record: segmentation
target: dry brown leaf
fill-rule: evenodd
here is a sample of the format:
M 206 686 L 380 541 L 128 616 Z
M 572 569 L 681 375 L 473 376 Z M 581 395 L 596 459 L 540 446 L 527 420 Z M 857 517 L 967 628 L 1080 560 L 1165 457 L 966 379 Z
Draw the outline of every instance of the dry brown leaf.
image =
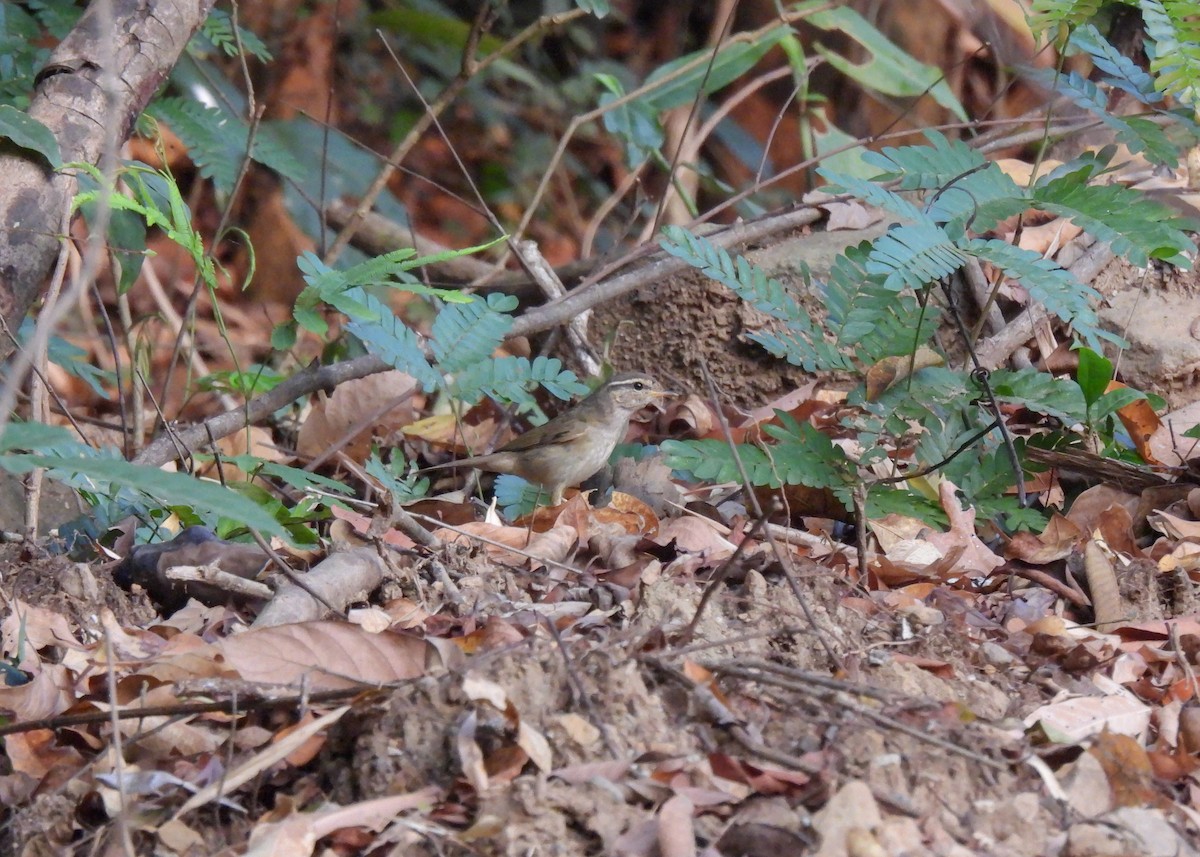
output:
M 355 625 L 330 621 L 321 621 L 250 630 L 212 645 L 212 653 L 221 655 L 228 669 L 234 670 L 243 680 L 287 684 L 306 682 L 305 687 L 311 690 L 349 688 L 415 678 L 424 674 L 428 646 L 423 640 L 393 632 L 372 634 Z
M 471 522 L 451 529 L 446 528 L 436 531 L 435 535 L 446 543 L 471 544 L 481 544 L 489 555 L 498 561 L 514 564 L 526 563 L 530 555 L 537 559 L 553 562 L 561 562 L 573 551 L 578 542 L 578 534 L 573 526 L 557 526 L 543 533 L 531 533 L 523 527 L 498 525 L 486 522 Z M 498 544 L 491 544 L 473 539 L 470 536 L 480 536 Z M 518 548 L 520 552 L 505 550 L 503 546 Z
M 0 686 L 0 710 L 10 712 L 17 721 L 30 721 L 42 719 L 59 714 L 71 707 L 76 702 L 75 672 L 60 664 L 45 664 L 36 671 L 30 681 L 14 687 Z
M 672 437 L 705 437 L 712 431 L 715 419 L 708 401 L 694 394 L 690 394 L 684 400 L 673 403 L 666 411 L 665 422 Z
M 1139 741 L 1144 741 L 1150 725 L 1151 709 L 1132 694 L 1103 675 L 1093 677 L 1093 682 L 1103 695 L 1071 697 L 1039 707 L 1024 718 L 1026 728 L 1043 721 L 1052 735 L 1057 734 L 1077 743 L 1106 731 L 1133 736 Z
M 1031 162 L 1014 158 L 1000 158 L 993 162 L 1017 184 L 1023 187 L 1028 186 L 1033 178 L 1033 170 L 1035 165 Z M 1060 166 L 1063 162 L 1052 159 L 1044 159 L 1037 164 L 1039 171 L 1038 175 L 1043 176 Z
M 476 423 L 470 423 L 460 420 L 452 414 L 439 414 L 411 423 L 403 427 L 402 432 L 406 437 L 422 440 L 443 449 L 459 454 L 473 454 L 481 451 L 495 441 L 498 424 L 494 419 L 488 418 Z
M 79 751 L 72 747 L 58 745 L 54 731 L 49 729 L 33 729 L 4 736 L 5 755 L 12 771 L 28 775 L 36 781 L 43 781 L 57 770 L 63 774 L 62 780 L 83 768 L 84 760 Z
M 1119 409 L 1116 414 L 1130 436 L 1136 450 L 1147 463 L 1153 465 L 1160 463 L 1155 457 L 1151 448 L 1151 440 L 1163 424 L 1147 399 L 1139 399 Z M 1125 384 L 1115 381 L 1110 381 L 1106 389 L 1106 393 L 1113 390 L 1126 388 Z
M 714 523 L 704 518 L 688 515 L 670 520 L 659 528 L 659 532 L 651 540 L 658 544 L 666 546 L 674 542 L 677 549 L 688 553 L 700 555 L 705 561 L 718 561 L 726 558 L 734 552 L 735 546 L 721 535 Z
M 630 535 L 643 535 L 651 539 L 658 532 L 659 518 L 649 506 L 634 496 L 620 492 L 613 492 L 609 505 L 593 511 L 593 519 L 600 524 L 614 524 Z
M 954 565 L 956 573 L 977 577 L 985 577 L 1005 562 L 982 542 L 975 533 L 975 509 L 962 507 L 957 499 L 955 486 L 947 480 L 942 482 L 939 488 L 940 501 L 950 520 L 950 531 L 946 533 L 934 533 L 928 536 L 928 541 L 948 554 L 951 548 L 960 546 L 964 548 L 963 554 Z
M 866 374 L 866 396 L 868 401 L 875 401 L 892 386 L 908 377 L 912 373 L 921 369 L 945 364 L 944 358 L 930 347 L 922 344 L 913 356 L 896 356 L 885 358 L 868 368 Z
M 1069 520 L 1055 513 L 1044 531 L 1038 535 L 1023 531 L 1014 534 L 1006 546 L 1005 555 L 1033 565 L 1045 565 L 1065 558 L 1084 537 L 1085 533 Z
M 366 536 L 370 529 L 373 518 L 345 509 L 338 505 L 332 505 L 330 508 L 332 515 L 335 519 L 334 524 L 341 524 L 348 528 L 348 532 L 344 531 L 335 534 L 331 528 L 331 538 L 335 540 L 350 543 L 357 547 L 365 543 L 361 538 L 356 541 L 352 537 Z M 395 529 L 388 529 L 381 537 L 386 544 L 408 549 L 416 548 L 416 544 L 410 537 Z
M 355 460 L 366 459 L 374 434 L 383 437 L 411 423 L 413 415 L 412 395 L 417 388 L 417 381 L 405 373 L 391 371 L 340 383 L 331 396 L 318 398 L 300 428 L 296 446 L 301 455 L 312 458 L 322 454 L 333 445 L 344 441 L 349 430 L 358 429 L 352 441 L 344 447 L 346 454 Z M 361 421 L 375 414 L 379 414 L 371 422 L 359 428 Z M 391 403 L 395 403 L 390 409 L 384 410 Z
M 1082 233 L 1081 229 L 1072 222 L 1060 217 L 1045 223 L 1023 228 L 1019 246 L 1023 249 L 1029 250 L 1047 258 L 1053 258 L 1061 247 Z

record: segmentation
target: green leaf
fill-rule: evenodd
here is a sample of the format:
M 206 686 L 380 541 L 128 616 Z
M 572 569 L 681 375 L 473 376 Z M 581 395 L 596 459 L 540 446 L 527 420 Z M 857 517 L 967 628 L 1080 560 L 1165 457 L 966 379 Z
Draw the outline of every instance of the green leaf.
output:
M 777 488 L 784 484 L 801 484 L 813 487 L 844 489 L 850 484 L 849 473 L 850 468 L 844 452 L 827 437 L 807 423 L 799 423 L 783 411 L 775 411 L 783 426 L 765 426 L 764 430 L 780 442 L 766 447 L 744 444 L 737 446 L 737 454 L 752 485 Z M 707 439 L 685 441 L 665 440 L 661 446 L 666 464 L 697 481 L 734 482 L 741 483 L 742 479 L 734 453 L 723 440 Z
M 270 342 L 272 348 L 278 351 L 287 351 L 294 347 L 297 341 L 298 333 L 297 324 L 293 322 L 284 322 L 276 325 L 272 330 Z
M 167 506 L 190 506 L 202 514 L 218 515 L 235 519 L 265 535 L 286 535 L 281 525 L 257 504 L 238 493 L 217 483 L 117 460 L 70 458 L 50 455 L 6 453 L 0 456 L 0 468 L 16 473 L 24 473 L 36 467 L 46 468 L 48 476 L 58 479 L 75 476 L 102 483 L 117 485 L 135 490 Z M 5 431 L 4 442 L 8 444 L 10 427 Z
M 874 206 L 882 208 L 909 221 L 917 222 L 929 220 L 921 210 L 907 197 L 889 190 L 874 182 L 839 173 L 820 167 L 817 172 L 831 184 L 823 190 L 829 193 L 849 193 Z
M 1039 301 L 1050 312 L 1071 324 L 1079 335 L 1093 348 L 1098 348 L 1101 340 L 1122 343 L 1118 336 L 1100 327 L 1091 300 L 1099 300 L 1099 295 L 1094 289 L 1081 283 L 1069 272 L 1035 252 L 1014 246 L 998 239 L 972 239 L 961 244 L 964 250 L 999 267 L 1007 275 L 1019 281 L 1035 300 Z
M 265 45 L 253 32 L 242 27 L 235 36 L 232 18 L 229 13 L 219 9 L 212 9 L 197 35 L 209 41 L 212 46 L 222 51 L 231 58 L 239 54 L 238 41 L 246 53 L 264 62 L 270 62 L 272 57 Z
M 1121 89 L 1145 104 L 1162 102 L 1162 95 L 1155 90 L 1154 78 L 1130 58 L 1122 54 L 1090 23 L 1077 28 L 1071 35 L 1070 45 L 1088 54 L 1096 68 L 1106 75 L 1103 82 Z
M 1155 87 L 1194 107 L 1200 100 L 1200 24 L 1197 20 L 1194 0 L 1140 0 L 1139 4 L 1147 34 L 1154 43 L 1151 53 L 1151 71 L 1157 75 Z
M 511 521 L 532 513 L 539 504 L 545 505 L 551 497 L 551 492 L 546 488 L 535 484 L 514 475 L 501 475 L 496 478 L 493 486 L 496 502 L 501 508 L 505 517 Z
M 373 450 L 365 465 L 366 473 L 381 482 L 389 492 L 394 506 L 399 506 L 421 498 L 428 494 L 431 481 L 429 477 L 421 477 L 414 473 L 407 472 L 408 464 L 400 457 L 393 458 L 390 463 L 384 463 L 379 455 L 378 450 Z
M 1027 17 L 1035 34 L 1061 25 L 1071 27 L 1080 25 L 1095 18 L 1108 0 L 1034 0 Z
M 665 136 L 655 110 L 642 99 L 635 99 L 605 111 L 603 118 L 604 128 L 624 142 L 626 162 L 633 167 L 647 160 L 661 157 L 660 152 Z M 624 89 L 614 76 L 607 74 L 596 74 L 595 79 L 608 90 L 599 98 L 599 105 L 603 107 L 613 103 L 625 95 Z
M 375 12 L 367 16 L 367 20 L 372 27 L 381 27 L 425 45 L 449 48 L 459 55 L 466 46 L 471 32 L 471 23 L 451 15 L 427 11 L 410 4 L 401 8 Z M 495 52 L 505 45 L 503 39 L 485 32 L 479 40 L 478 50 L 481 57 Z
M 1031 368 L 1014 371 L 1004 370 L 991 373 L 990 384 L 998 399 L 1026 407 L 1035 412 L 1057 417 L 1070 424 L 1085 421 L 1087 413 L 1087 405 L 1079 385 L 1067 379 L 1059 379 Z
M 924 214 L 934 222 L 945 223 L 956 220 L 979 232 L 991 229 L 997 222 L 1025 210 L 1029 206 L 1024 191 L 994 163 L 989 162 L 962 141 L 950 141 L 937 131 L 926 131 L 929 145 L 890 147 L 863 156 L 865 161 L 882 169 L 883 173 L 875 177 L 876 182 L 898 179 L 901 190 L 928 190 L 937 191 L 928 198 Z
M 823 128 L 813 127 L 812 132 L 815 153 L 823 166 L 836 174 L 841 174 L 864 180 L 870 179 L 877 175 L 877 170 L 866 163 L 864 159 L 868 151 L 859 138 L 847 133 L 830 122 L 826 121 Z
M 646 85 L 652 87 L 641 99 L 656 113 L 690 103 L 698 97 L 702 83 L 704 95 L 712 94 L 745 74 L 773 47 L 792 31 L 786 26 L 780 26 L 770 30 L 753 43 L 738 42 L 721 48 L 715 60 L 710 63 L 711 49 L 705 49 L 683 56 L 656 69 L 646 80 Z M 676 70 L 694 62 L 694 67 L 680 76 L 659 84 Z
M 298 490 L 308 492 L 327 492 L 340 495 L 353 495 L 353 489 L 345 484 L 325 476 L 297 468 L 266 460 L 250 454 L 225 457 L 243 472 L 272 477 Z
M 588 392 L 587 386 L 580 383 L 573 372 L 563 369 L 560 359 L 540 356 L 531 362 L 525 357 L 503 356 L 497 358 L 482 360 L 456 374 L 449 386 L 449 391 L 458 399 L 473 405 L 485 395 L 502 404 L 517 404 L 522 411 L 537 411 L 536 401 L 528 390 L 532 385 L 538 384 L 558 398 L 565 400 Z
M 62 159 L 58 141 L 48 127 L 25 113 L 10 105 L 0 105 L 0 138 L 8 139 L 15 146 L 37 155 L 52 169 L 57 169 L 62 166 Z
M 609 0 L 575 0 L 576 6 L 598 18 L 605 18 L 611 11 L 611 5 Z
M 832 66 L 866 87 L 888 95 L 900 97 L 917 97 L 927 93 L 959 119 L 967 122 L 966 112 L 948 85 L 941 70 L 918 61 L 900 49 L 862 16 L 846 5 L 817 12 L 804 18 L 806 23 L 827 31 L 840 31 L 871 54 L 871 59 L 856 64 L 818 43 L 814 47 Z
M 1159 164 L 1176 164 L 1180 153 L 1156 124 L 1136 117 L 1125 118 L 1111 111 L 1108 106 L 1108 96 L 1094 83 L 1075 71 L 1062 75 L 1048 69 L 1030 70 L 1031 76 L 1048 87 L 1063 93 L 1078 105 L 1089 111 L 1113 130 L 1119 139 L 1133 152 L 1145 152 L 1148 158 Z
M 1090 348 L 1081 347 L 1077 350 L 1078 360 L 1078 367 L 1076 379 L 1087 406 L 1091 408 L 1105 393 L 1108 385 L 1114 376 L 1114 366 L 1107 358 Z
M 948 276 L 960 268 L 965 261 L 965 257 L 942 228 L 928 223 L 895 226 L 874 242 L 865 269 L 869 274 L 885 276 L 884 287 L 898 292 L 905 287 L 919 290 Z
M 1123 408 L 1138 401 L 1146 400 L 1147 396 L 1140 391 L 1127 387 L 1120 387 L 1107 392 L 1100 397 L 1090 408 L 1090 417 L 1093 423 L 1099 423 Z

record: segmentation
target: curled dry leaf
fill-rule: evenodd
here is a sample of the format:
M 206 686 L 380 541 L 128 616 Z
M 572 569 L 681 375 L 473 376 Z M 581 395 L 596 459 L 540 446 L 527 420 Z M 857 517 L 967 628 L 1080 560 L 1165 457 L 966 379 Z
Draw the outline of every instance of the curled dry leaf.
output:
M 682 436 L 701 438 L 709 435 L 715 423 L 715 418 L 708 401 L 694 394 L 690 394 L 686 398 L 671 405 L 666 411 L 665 420 L 671 435 L 675 437 Z
M 698 853 L 693 822 L 694 806 L 689 798 L 681 794 L 675 794 L 662 805 L 658 815 L 657 841 L 660 857 L 694 857 Z
M 1151 441 L 1161 427 L 1162 423 L 1148 400 L 1143 398 L 1130 403 L 1117 411 L 1117 415 L 1128 433 L 1138 454 L 1150 465 L 1160 464 L 1153 452 Z M 1110 381 L 1105 392 L 1126 388 L 1125 384 L 1115 381 Z
M 1069 520 L 1055 513 L 1050 522 L 1041 534 L 1035 535 L 1026 531 L 1020 531 L 1014 534 L 1006 547 L 1005 556 L 1034 565 L 1044 565 L 1063 559 L 1069 555 L 1076 544 L 1084 539 L 1085 533 Z
M 632 495 L 614 491 L 608 506 L 593 511 L 593 520 L 604 525 L 616 525 L 626 533 L 632 535 L 642 535 L 652 538 L 658 531 L 659 519 L 649 505 Z
M 5 737 L 5 754 L 12 772 L 29 776 L 35 782 L 41 781 L 57 770 L 64 781 L 84 767 L 85 761 L 78 750 L 60 745 L 55 739 L 55 732 L 46 728 L 16 733 Z
M 0 710 L 10 712 L 17 721 L 39 720 L 59 714 L 71 707 L 76 702 L 75 673 L 62 664 L 46 664 L 37 670 L 30 681 L 16 687 L 0 686 Z
M 868 368 L 866 375 L 866 396 L 868 401 L 875 401 L 885 392 L 897 383 L 905 379 L 914 372 L 924 368 L 943 365 L 945 359 L 930 347 L 922 344 L 912 356 L 894 356 L 885 358 Z
M 1102 695 L 1073 697 L 1039 707 L 1024 718 L 1025 727 L 1031 727 L 1040 722 L 1048 734 L 1071 743 L 1078 743 L 1105 731 L 1132 736 L 1143 742 L 1148 733 L 1152 710 L 1131 693 L 1104 676 L 1098 675 L 1092 680 Z
M 939 496 L 942 506 L 949 518 L 951 527 L 947 533 L 932 533 L 928 540 L 937 547 L 948 553 L 952 547 L 962 547 L 963 553 L 956 564 L 958 573 L 976 577 L 984 577 L 1003 564 L 1003 560 L 988 548 L 975 533 L 975 510 L 961 507 L 956 495 L 957 487 L 947 480 L 939 485 Z
M 270 814 L 255 827 L 249 838 L 250 847 L 244 857 L 272 857 L 285 854 L 295 857 L 312 853 L 318 840 L 342 829 L 353 827 L 377 831 L 381 830 L 401 812 L 418 809 L 427 809 L 440 795 L 440 790 L 434 785 L 419 791 L 358 802 L 344 807 L 332 806 L 312 812 L 293 812 L 280 819 L 274 813 Z

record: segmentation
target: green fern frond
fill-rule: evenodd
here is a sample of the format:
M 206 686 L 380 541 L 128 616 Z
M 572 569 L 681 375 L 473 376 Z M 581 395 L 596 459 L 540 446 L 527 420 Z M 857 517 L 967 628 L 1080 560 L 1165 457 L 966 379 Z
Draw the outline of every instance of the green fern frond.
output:
M 540 385 L 557 397 L 564 399 L 587 392 L 586 386 L 580 383 L 573 372 L 563 369 L 561 361 L 543 356 L 531 361 L 524 357 L 503 356 L 493 359 L 485 359 L 475 362 L 454 376 L 448 388 L 454 398 L 472 405 L 485 396 L 503 404 L 516 404 L 522 410 L 536 409 L 536 403 L 529 389 L 534 385 Z
M 205 39 L 214 47 L 231 57 L 238 55 L 239 50 L 238 41 L 240 37 L 241 48 L 248 54 L 264 62 L 269 62 L 273 57 L 258 35 L 242 27 L 235 37 L 233 21 L 229 13 L 219 9 L 213 9 L 201 27 L 197 35 Z
M 1109 110 L 1107 95 L 1098 85 L 1075 72 L 1059 75 L 1049 69 L 1031 70 L 1031 76 L 1068 97 L 1072 102 L 1088 111 L 1111 128 L 1119 139 L 1134 153 L 1145 152 L 1148 158 L 1157 163 L 1174 164 L 1178 162 L 1179 150 L 1169 139 L 1158 125 L 1140 117 L 1121 117 Z
M 426 392 L 431 392 L 441 387 L 442 375 L 432 367 L 425 355 L 420 337 L 378 299 L 363 292 L 364 306 L 378 318 L 372 321 L 354 320 L 347 323 L 346 329 L 362 341 L 367 350 L 395 368 L 415 378 Z
M 188 154 L 202 176 L 211 180 L 218 191 L 225 194 L 231 193 L 249 147 L 249 126 L 239 118 L 221 109 L 183 98 L 160 98 L 148 108 L 147 113 L 170 127 L 188 148 Z M 292 154 L 271 140 L 267 134 L 255 137 L 253 150 L 248 153 L 252 159 L 295 181 L 303 181 L 308 173 Z
M 1151 69 L 1157 76 L 1156 87 L 1185 103 L 1194 106 L 1200 101 L 1200 18 L 1195 0 L 1139 0 L 1147 35 L 1153 40 L 1151 63 Z
M 761 331 L 748 334 L 747 338 L 763 346 L 769 352 L 809 371 L 834 369 L 847 370 L 854 367 L 848 356 L 826 341 L 821 331 L 816 328 L 798 300 L 779 280 L 767 276 L 763 270 L 739 256 L 735 257 L 705 239 L 679 227 L 669 226 L 664 228 L 660 245 L 665 251 L 686 261 L 708 276 L 729 288 L 761 312 L 785 323 L 785 329 L 778 331 Z
M 885 147 L 880 152 L 864 152 L 863 161 L 881 169 L 883 173 L 876 177 L 875 181 L 898 180 L 900 188 L 907 190 L 942 188 L 963 174 L 987 166 L 989 162 L 978 152 L 961 141 L 951 141 L 938 131 L 927 131 L 925 135 L 930 145 L 914 145 L 899 147 Z
M 1047 310 L 1067 322 L 1093 347 L 1098 348 L 1101 339 L 1120 343 L 1120 338 L 1100 328 L 1091 300 L 1100 298 L 1095 290 L 1079 282 L 1066 270 L 1035 252 L 1011 245 L 1001 240 L 972 239 L 964 244 L 965 251 L 991 263 L 1022 284 L 1034 299 L 1041 303 Z
M 1089 55 L 1097 70 L 1105 75 L 1103 82 L 1127 92 L 1145 104 L 1154 104 L 1162 101 L 1162 94 L 1155 89 L 1154 78 L 1130 58 L 1122 54 L 1091 24 L 1085 24 L 1072 33 L 1070 41 L 1071 45 Z
M 737 459 L 727 443 L 714 439 L 681 441 L 665 440 L 661 446 L 667 465 L 698 481 L 741 482 L 740 460 L 752 485 L 778 488 L 784 485 L 805 485 L 811 487 L 830 487 L 845 499 L 855 479 L 854 467 L 842 449 L 834 444 L 830 438 L 807 423 L 800 423 L 785 412 L 776 411 L 776 416 L 783 425 L 765 425 L 764 430 L 776 442 L 762 445 L 741 444 L 737 449 Z
M 865 268 L 872 248 L 868 241 L 854 247 L 849 247 L 836 259 L 824 290 L 825 303 L 828 314 L 826 325 L 840 348 L 852 350 L 861 365 L 870 365 L 886 357 L 909 354 L 932 337 L 939 319 L 939 311 L 932 305 L 922 307 L 913 295 L 896 293 L 883 285 L 880 277 L 871 275 Z
M 1195 224 L 1174 214 L 1172 210 L 1134 190 L 1115 184 L 1098 185 L 1088 184 L 1085 171 L 1081 170 L 1053 178 L 1035 187 L 1032 203 L 1035 207 L 1070 218 L 1080 227 L 1098 239 L 1109 242 L 1117 255 L 1126 256 L 1136 265 L 1145 266 L 1149 258 L 1161 259 L 1184 269 L 1190 268 L 1190 262 L 1185 254 L 1194 251 L 1194 246 L 1182 229 L 1195 228 Z
M 1028 17 L 1031 28 L 1037 34 L 1052 28 L 1063 26 L 1073 28 L 1092 20 L 1106 4 L 1107 0 L 1034 0 Z
M 869 274 L 884 277 L 883 286 L 896 292 L 906 288 L 919 290 L 948 276 L 960 268 L 966 258 L 943 229 L 929 223 L 895 226 L 875 241 L 865 267 Z
M 1032 368 L 1017 370 L 997 370 L 989 375 L 989 382 L 998 399 L 1025 407 L 1034 412 L 1056 417 L 1070 424 L 1087 420 L 1087 405 L 1080 385 L 1072 380 L 1059 378 Z
M 432 326 L 430 341 L 436 361 L 444 372 L 456 373 L 488 359 L 503 340 L 514 321 L 507 313 L 516 308 L 517 300 L 511 296 L 492 293 L 484 300 L 478 299 L 466 304 L 450 304 L 441 309 Z
M 884 171 L 873 181 L 897 181 L 902 190 L 937 190 L 927 201 L 923 214 L 936 223 L 969 222 L 976 232 L 992 228 L 997 222 L 1020 212 L 1025 206 L 1020 188 L 997 166 L 961 141 L 950 141 L 938 132 L 930 131 L 925 133 L 930 144 L 885 148 L 880 153 L 865 152 L 862 160 Z

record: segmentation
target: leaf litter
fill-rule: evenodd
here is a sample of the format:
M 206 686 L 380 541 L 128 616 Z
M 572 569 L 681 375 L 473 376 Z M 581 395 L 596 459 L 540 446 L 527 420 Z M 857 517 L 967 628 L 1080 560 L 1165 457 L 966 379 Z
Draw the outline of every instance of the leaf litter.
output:
M 263 628 L 246 605 L 190 602 L 169 617 L 158 614 L 140 586 L 127 595 L 88 567 L 6 551 L 4 644 L 9 670 L 30 680 L 0 690 L 11 770 L 0 778 L 12 835 L 60 848 L 98 835 L 124 808 L 139 836 L 163 853 L 219 853 L 244 837 L 251 853 L 394 848 L 428 854 L 458 848 L 496 853 L 722 854 L 813 853 L 1040 854 L 1107 835 L 1182 842 L 1198 813 L 1196 679 L 1200 626 L 1194 622 L 1195 512 L 1187 497 L 1156 511 L 1131 493 L 1100 485 L 1085 492 L 1040 537 L 1017 535 L 1000 557 L 977 537 L 972 514 L 943 482 L 941 501 L 951 525 L 942 531 L 896 516 L 871 522 L 873 547 L 861 578 L 851 548 L 828 539 L 826 523 L 802 514 L 784 522 L 808 534 L 773 546 L 739 507 L 710 505 L 711 487 L 672 484 L 683 503 L 615 492 L 606 506 L 583 492 L 513 525 L 466 510 L 443 514 L 438 553 L 365 546 L 382 572 L 354 593 L 323 592 L 337 611 L 355 607 L 353 622 L 319 617 Z M 1114 581 L 1115 615 L 1097 630 L 1084 567 L 1101 554 Z M 694 403 L 663 418 L 676 433 L 711 432 L 713 424 Z M 200 824 L 208 805 L 224 806 L 225 826 Z M 155 568 L 170 567 L 169 551 L 155 557 Z

